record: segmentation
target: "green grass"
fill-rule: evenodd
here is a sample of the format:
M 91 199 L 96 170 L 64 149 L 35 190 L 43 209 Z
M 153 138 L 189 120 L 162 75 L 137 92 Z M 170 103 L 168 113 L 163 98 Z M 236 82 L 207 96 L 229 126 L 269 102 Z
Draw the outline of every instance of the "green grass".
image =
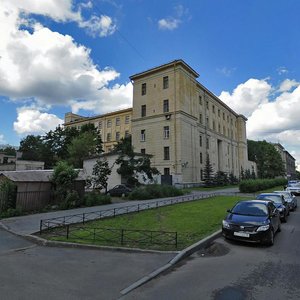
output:
M 238 185 L 228 185 L 224 186 L 210 187 L 201 187 L 185 188 L 181 190 L 185 193 L 193 191 L 210 191 L 226 189 L 238 187 Z
M 231 196 L 219 196 L 213 198 L 168 206 L 136 213 L 129 214 L 106 219 L 93 221 L 86 224 L 83 229 L 76 228 L 77 225 L 72 226 L 70 230 L 75 238 L 56 237 L 50 236 L 47 238 L 63 241 L 91 244 L 116 246 L 116 244 L 107 241 L 112 238 L 112 233 L 106 233 L 106 241 L 100 239 L 93 241 L 90 237 L 91 228 L 108 228 L 131 229 L 146 230 L 169 231 L 176 231 L 178 235 L 178 249 L 182 249 L 200 240 L 221 228 L 221 222 L 226 214 L 226 210 L 234 205 L 237 201 L 241 200 L 241 197 Z M 172 246 L 146 245 L 126 244 L 125 247 L 136 247 L 163 250 L 176 250 Z

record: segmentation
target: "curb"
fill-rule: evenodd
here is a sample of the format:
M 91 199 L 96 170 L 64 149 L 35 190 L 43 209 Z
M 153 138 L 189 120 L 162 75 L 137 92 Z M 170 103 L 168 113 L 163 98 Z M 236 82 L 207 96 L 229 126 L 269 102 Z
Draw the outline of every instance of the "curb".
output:
M 128 287 L 120 291 L 121 295 L 125 295 L 127 294 L 133 290 L 149 281 L 156 277 L 165 271 L 173 267 L 175 264 L 199 250 L 207 247 L 210 243 L 216 239 L 221 236 L 221 230 L 218 230 L 218 231 L 194 244 L 186 248 L 180 252 L 171 260 L 165 265 L 160 268 L 157 269 L 151 273 L 149 275 L 145 276 L 132 284 Z

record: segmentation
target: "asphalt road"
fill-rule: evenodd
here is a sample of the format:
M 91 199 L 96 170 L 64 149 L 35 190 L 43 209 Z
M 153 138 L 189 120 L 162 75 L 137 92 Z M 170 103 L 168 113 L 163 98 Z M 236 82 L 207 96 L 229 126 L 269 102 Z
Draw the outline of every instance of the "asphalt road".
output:
M 246 299 L 261 300 L 270 299 L 274 300 L 281 299 L 300 299 L 300 205 L 297 211 L 291 213 L 287 223 L 282 224 L 282 232 L 276 234 L 274 246 L 270 247 L 226 241 L 222 238 L 217 239 L 210 248 L 193 254 L 174 269 L 158 277 L 121 298 L 122 299 L 157 299 L 162 300 L 166 299 L 179 300 L 207 299 L 218 300 L 239 300 Z
M 167 263 L 175 254 L 168 254 L 130 252 L 67 248 L 47 247 L 38 246 L 22 238 L 0 229 L 0 300 L 29 300 L 42 299 L 69 300 L 102 299 L 107 300 L 120 298 L 120 291 L 151 272 Z

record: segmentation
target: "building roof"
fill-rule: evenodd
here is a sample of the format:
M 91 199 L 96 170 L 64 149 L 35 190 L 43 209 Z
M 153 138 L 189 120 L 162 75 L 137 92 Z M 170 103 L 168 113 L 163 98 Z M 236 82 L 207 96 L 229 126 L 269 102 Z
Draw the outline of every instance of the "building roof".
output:
M 181 59 L 178 59 L 165 64 L 161 65 L 157 67 L 152 68 L 143 72 L 138 73 L 134 75 L 130 76 L 130 80 L 134 80 L 139 78 L 150 74 L 158 71 L 159 70 L 160 70 L 172 67 L 176 65 L 180 65 L 190 73 L 196 78 L 200 77 L 199 76 L 199 74 L 185 62 Z
M 14 182 L 49 182 L 54 170 L 50 170 L 34 170 L 14 171 L 4 171 L 0 172 L 0 177 L 4 176 Z M 85 177 L 82 169 L 81 168 L 78 177 L 74 180 L 78 181 L 82 181 L 85 180 Z

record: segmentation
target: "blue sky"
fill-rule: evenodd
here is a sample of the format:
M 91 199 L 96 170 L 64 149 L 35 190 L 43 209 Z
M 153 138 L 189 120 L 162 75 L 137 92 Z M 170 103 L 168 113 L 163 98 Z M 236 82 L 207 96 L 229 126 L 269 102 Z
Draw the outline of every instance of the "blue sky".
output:
M 199 81 L 235 110 L 248 118 L 247 127 L 248 138 L 280 143 L 300 162 L 300 124 L 298 120 L 300 113 L 300 22 L 300 2 L 296 0 L 204 0 L 175 1 L 117 0 L 42 0 L 1 0 L 0 8 L 0 144 L 7 143 L 17 146 L 22 138 L 29 134 L 42 134 L 54 128 L 63 121 L 65 112 L 71 111 L 88 116 L 130 107 L 132 100 L 132 87 L 128 76 L 179 58 L 183 59 L 200 74 Z

